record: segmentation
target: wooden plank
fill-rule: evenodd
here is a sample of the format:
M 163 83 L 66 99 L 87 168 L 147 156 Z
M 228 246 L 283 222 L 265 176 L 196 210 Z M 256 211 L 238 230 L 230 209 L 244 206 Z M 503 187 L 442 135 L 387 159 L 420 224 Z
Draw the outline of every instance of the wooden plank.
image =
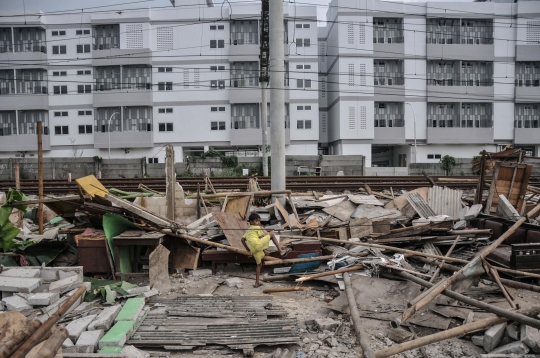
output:
M 289 220 L 289 215 L 288 213 L 282 205 L 279 200 L 276 200 L 274 203 L 276 208 L 278 209 L 279 213 L 282 217 L 285 222 L 284 228 L 285 227 L 291 227 L 291 224 Z
M 321 209 L 325 212 L 337 218 L 342 221 L 347 221 L 354 212 L 357 206 L 348 200 L 340 203 L 327 208 Z
M 518 196 L 518 201 L 516 205 L 516 210 L 521 214 L 519 215 L 523 215 L 525 214 L 526 202 L 525 197 L 528 185 L 529 180 L 533 169 L 532 165 L 528 164 L 524 172 L 524 177 L 521 181 L 520 192 Z
M 213 215 L 215 220 L 223 231 L 230 245 L 235 248 L 245 250 L 245 248 L 241 241 L 244 234 L 249 228 L 247 221 L 243 220 L 238 213 L 228 213 L 214 212 Z M 229 206 L 230 204 L 232 200 L 229 200 Z
M 368 236 L 372 234 L 373 232 L 372 220 L 367 218 L 357 218 L 359 219 L 354 219 L 350 221 L 349 225 L 350 229 L 350 234 L 352 238 L 360 238 Z

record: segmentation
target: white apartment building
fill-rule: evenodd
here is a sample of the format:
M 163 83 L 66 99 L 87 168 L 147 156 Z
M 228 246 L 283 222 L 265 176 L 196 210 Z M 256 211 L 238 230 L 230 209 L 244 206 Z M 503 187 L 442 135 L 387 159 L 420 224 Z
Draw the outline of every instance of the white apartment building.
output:
M 326 26 L 319 28 L 320 141 L 329 154 L 365 154 L 369 166 L 405 166 L 410 163 L 438 162 L 442 156 L 449 155 L 459 158 L 472 158 L 482 150 L 495 151 L 509 143 L 525 148 L 533 155 L 540 155 L 540 1 L 450 2 L 405 3 L 373 0 L 332 0 L 327 15 Z
M 316 6 L 286 2 L 284 11 L 286 72 L 278 75 L 284 78 L 286 106 L 286 153 L 292 155 L 341 154 L 365 155 L 367 166 L 405 166 L 411 163 L 437 162 L 445 155 L 470 159 L 482 150 L 495 151 L 509 143 L 526 149 L 533 155 L 540 155 L 540 1 L 454 2 L 407 3 L 372 0 L 331 0 L 326 19 L 317 29 Z M 153 162 L 164 162 L 164 144 L 174 144 L 177 160 L 211 149 L 239 155 L 259 155 L 261 143 L 261 87 L 258 80 L 260 3 L 228 2 L 214 6 L 208 0 L 177 1 L 177 8 L 49 14 L 0 18 L 0 157 L 36 156 L 36 121 L 45 123 L 44 157 L 98 156 L 115 158 L 146 157 Z
M 46 14 L 0 18 L 0 157 L 37 157 L 36 123 L 41 120 L 44 126 L 43 147 L 45 157 L 97 156 L 111 158 L 147 157 L 150 162 L 163 162 L 165 157 L 164 145 L 171 143 L 175 146 L 177 160 L 211 149 L 241 155 L 258 155 L 262 145 L 261 118 L 261 88 L 259 82 L 260 3 L 236 3 L 214 6 L 210 0 L 177 1 L 177 7 L 124 11 L 89 11 L 76 14 Z M 319 137 L 317 35 L 316 6 L 298 7 L 284 5 L 286 73 L 270 74 L 284 78 L 287 116 L 282 120 L 286 130 L 286 153 L 292 155 L 317 154 Z

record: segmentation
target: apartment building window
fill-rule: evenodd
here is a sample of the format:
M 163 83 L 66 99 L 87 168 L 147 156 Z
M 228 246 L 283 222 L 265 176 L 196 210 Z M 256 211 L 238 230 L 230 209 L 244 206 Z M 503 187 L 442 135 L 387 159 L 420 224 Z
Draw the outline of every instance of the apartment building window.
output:
M 158 72 L 172 72 L 172 68 L 170 67 L 159 67 L 158 70 Z
M 231 116 L 234 129 L 255 128 L 260 128 L 259 121 L 259 104 L 231 104 Z
M 296 43 L 296 47 L 310 47 L 310 39 L 308 38 L 296 38 L 295 43 Z
M 515 117 L 514 128 L 540 128 L 540 104 L 536 103 L 527 103 L 529 104 L 521 103 L 515 103 Z
M 305 106 L 297 106 L 297 110 L 300 111 L 304 110 L 308 111 L 306 110 L 311 110 L 312 106 L 308 105 L 310 106 L 307 105 Z
M 91 85 L 78 85 L 78 92 L 79 94 L 86 93 L 91 93 Z
M 68 116 L 68 112 L 66 111 L 62 112 L 54 112 L 54 116 L 57 117 L 66 117 Z
M 299 23 L 295 24 L 295 28 L 298 29 L 302 29 L 302 28 L 306 29 L 310 28 L 310 24 L 306 24 Z
M 373 43 L 404 43 L 403 26 L 403 18 L 373 18 Z
M 52 31 L 51 34 L 53 36 L 64 36 L 66 35 L 66 31 Z
M 158 158 L 148 158 L 148 163 L 151 164 L 155 164 L 159 163 L 159 162 Z
M 492 103 L 462 103 L 461 114 L 461 128 L 490 128 L 493 126 L 492 119 Z
M 94 67 L 94 91 L 106 91 L 119 89 L 121 88 L 120 84 L 121 80 L 120 72 L 121 74 L 120 66 L 104 66 L 100 67 Z
M 173 108 L 159 108 L 158 111 L 158 113 L 163 113 L 161 114 L 168 113 L 173 113 Z
M 94 111 L 94 132 L 109 132 L 109 124 L 110 124 L 110 132 L 118 132 L 122 131 L 121 107 L 103 107 L 101 108 L 96 108 Z M 110 122 L 109 122 L 110 117 L 111 118 Z
M 309 79 L 297 79 L 297 88 L 311 88 L 311 80 Z
M 210 30 L 224 30 L 224 25 L 210 25 Z
M 53 86 L 53 93 L 56 95 L 63 94 L 67 94 L 68 92 L 67 90 L 67 86 Z
M 163 91 L 167 90 L 168 91 L 172 90 L 173 86 L 172 82 L 158 82 L 158 89 L 159 91 Z
M 16 88 L 18 94 L 47 94 L 47 71 L 40 69 L 22 69 L 20 70 L 16 70 Z
M 35 135 L 37 131 L 37 122 L 41 121 L 43 126 L 43 134 L 47 135 L 49 134 L 48 123 L 49 112 L 46 110 L 22 110 L 18 112 L 18 135 Z
M 210 70 L 212 71 L 225 70 L 225 66 L 210 66 Z
M 473 61 L 428 61 L 427 67 L 428 77 L 428 85 L 441 86 L 493 86 L 493 62 Z
M 536 87 L 540 86 L 540 62 L 515 62 L 515 85 L 518 87 Z
M 441 159 L 441 154 L 427 154 L 427 159 Z
M 55 126 L 55 135 L 68 135 L 69 133 L 69 127 L 67 126 Z
M 92 127 L 92 125 L 79 125 L 78 128 L 78 133 L 81 134 L 91 134 L 93 132 Z
M 312 128 L 311 124 L 311 120 L 297 120 L 297 129 L 310 129 Z
M 15 87 L 14 70 L 0 70 L 0 95 L 13 94 L 15 93 Z
M 124 107 L 123 116 L 123 127 L 122 129 L 124 132 L 129 131 L 151 131 L 152 121 L 152 107 L 144 107 Z
M 394 102 L 375 102 L 374 107 L 374 127 L 404 127 L 404 103 Z
M 403 61 L 399 60 L 374 60 L 374 85 L 404 85 Z
M 211 107 L 211 112 L 215 112 L 220 111 L 218 112 L 223 112 L 225 111 L 225 107 Z
M 13 50 L 13 44 L 12 31 L 11 27 L 8 27 L 4 28 L 0 28 L 0 53 L 12 52 Z
M 493 86 L 493 62 L 466 61 L 461 61 L 461 65 L 460 80 L 462 86 Z
M 122 66 L 122 89 L 137 89 L 142 90 L 147 89 L 147 90 L 151 89 L 152 79 L 152 68 L 149 66 Z
M 210 40 L 210 48 L 224 48 L 224 40 Z
M 167 123 L 160 123 L 158 124 L 159 132 L 173 132 L 173 123 L 169 122 Z
M 459 112 L 458 103 L 428 103 L 427 113 L 428 123 L 428 127 L 460 127 L 459 116 Z
M 232 21 L 230 24 L 230 44 L 233 45 L 254 44 L 258 44 L 259 36 L 259 27 L 258 20 L 246 20 L 242 21 Z
M 26 27 L 24 28 L 13 28 L 14 46 L 14 52 L 39 52 L 46 53 L 46 33 L 44 29 L 37 27 Z
M 211 130 L 213 131 L 222 130 L 226 130 L 226 125 L 225 121 L 212 121 L 211 124 Z
M 113 48 L 120 48 L 120 25 L 99 25 L 93 27 L 93 46 L 94 50 L 105 50 Z
M 16 130 L 17 126 L 16 119 L 16 112 L 14 111 L 0 111 L 0 136 L 16 135 L 17 134 Z
M 234 62 L 230 64 L 231 72 L 231 87 L 255 87 L 259 85 L 259 67 L 258 62 Z
M 428 80 L 427 84 L 434 86 L 458 86 L 460 83 L 459 68 L 459 61 L 428 61 L 427 68 Z
M 210 84 L 211 89 L 215 89 L 219 88 L 220 89 L 224 89 L 225 87 L 225 80 L 212 80 L 211 79 Z
M 461 25 L 460 36 L 461 44 L 493 44 L 493 19 L 461 19 Z
M 77 53 L 90 53 L 91 51 L 91 45 L 89 44 L 78 44 L 80 45 L 76 45 L 76 49 Z
M 285 87 L 289 87 L 289 63 L 290 62 L 286 61 L 284 63 L 285 70 L 284 77 L 284 85 Z
M 76 30 L 76 35 L 81 35 L 86 34 L 84 35 L 88 34 L 88 35 L 90 34 L 90 30 Z
M 78 111 L 78 114 L 79 116 L 84 115 L 92 115 L 92 111 L 87 111 L 81 110 L 83 111 Z
M 458 19 L 432 18 L 434 19 L 427 19 L 427 32 L 426 30 L 428 44 L 460 44 L 460 28 L 459 26 L 460 20 Z
M 65 71 L 54 71 L 53 74 L 54 77 L 61 76 L 67 76 L 67 72 Z
M 427 44 L 467 44 L 472 45 L 489 44 L 493 44 L 493 19 L 459 19 L 436 18 L 432 19 L 427 19 Z
M 52 53 L 55 54 L 66 54 L 66 45 L 59 45 L 55 46 L 52 46 Z
M 77 73 L 77 75 L 91 75 L 91 70 L 78 70 Z

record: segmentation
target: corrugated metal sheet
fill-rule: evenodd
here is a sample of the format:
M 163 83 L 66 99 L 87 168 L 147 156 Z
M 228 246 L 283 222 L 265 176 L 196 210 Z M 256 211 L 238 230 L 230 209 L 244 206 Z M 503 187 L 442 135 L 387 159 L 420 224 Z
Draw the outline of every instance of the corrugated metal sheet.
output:
M 437 215 L 447 215 L 455 219 L 459 219 L 459 212 L 462 207 L 462 198 L 463 190 L 456 190 L 444 187 L 435 186 L 428 189 L 428 203 L 429 205 Z
M 427 218 L 431 216 L 436 216 L 437 214 L 435 212 L 422 197 L 421 195 L 415 192 L 410 192 L 405 195 L 408 201 L 418 214 L 422 217 Z

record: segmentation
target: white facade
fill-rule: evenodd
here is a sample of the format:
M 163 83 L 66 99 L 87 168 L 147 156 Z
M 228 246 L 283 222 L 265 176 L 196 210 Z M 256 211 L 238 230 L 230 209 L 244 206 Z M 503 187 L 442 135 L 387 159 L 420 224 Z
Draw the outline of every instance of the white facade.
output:
M 43 145 L 45 157 L 98 156 L 113 158 L 147 157 L 162 163 L 165 156 L 164 145 L 171 143 L 177 149 L 176 159 L 181 162 L 185 156 L 211 149 L 239 155 L 259 155 L 262 139 L 261 126 L 261 87 L 258 80 L 260 32 L 259 28 L 260 4 L 239 4 L 209 7 L 206 1 L 193 0 L 175 8 L 114 12 L 96 12 L 79 15 L 46 15 L 26 19 L 6 17 L 0 18 L 0 89 L 0 157 L 37 156 L 35 114 L 46 126 Z M 293 7 L 285 5 L 286 42 L 284 46 L 289 73 L 271 74 L 289 79 L 285 88 L 288 116 L 282 120 L 287 127 L 286 154 L 317 155 L 319 137 L 317 35 L 316 6 Z M 22 28 L 32 28 L 32 44 L 16 39 Z M 21 69 L 38 71 L 34 77 L 24 74 Z M 40 81 L 32 82 L 39 74 L 45 74 Z M 30 87 L 32 91 L 19 89 L 18 85 Z M 235 68 L 243 66 L 249 69 L 236 72 Z M 302 39 L 302 46 L 296 46 L 296 38 Z M 245 106 L 254 109 L 245 113 Z

